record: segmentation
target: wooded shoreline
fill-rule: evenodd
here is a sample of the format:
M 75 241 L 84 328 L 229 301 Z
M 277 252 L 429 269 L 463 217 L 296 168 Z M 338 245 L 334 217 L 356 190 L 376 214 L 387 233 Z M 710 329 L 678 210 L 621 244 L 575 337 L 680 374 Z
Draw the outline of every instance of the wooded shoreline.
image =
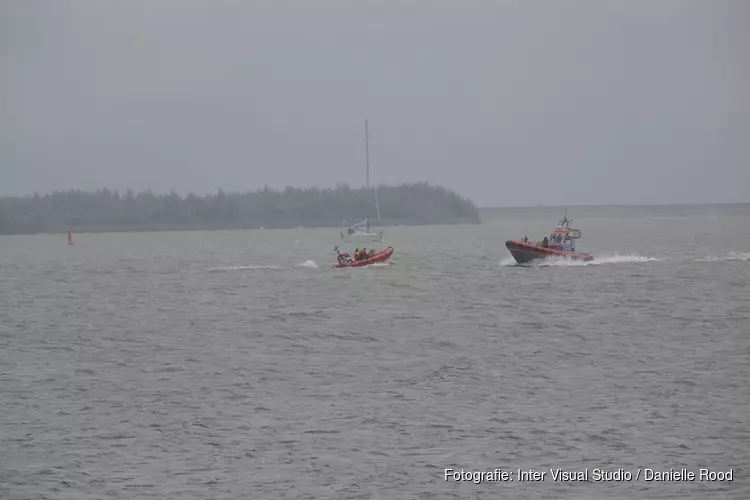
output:
M 282 191 L 267 188 L 253 192 L 239 193 L 219 191 L 215 194 L 200 196 L 193 194 L 182 196 L 173 191 L 167 194 L 155 194 L 150 191 L 135 193 L 128 189 L 124 194 L 107 189 L 92 191 L 75 190 L 39 195 L 0 198 L 0 234 L 25 234 L 79 232 L 175 231 L 184 230 L 283 229 L 302 227 L 340 227 L 369 218 L 372 225 L 377 225 L 371 191 L 341 185 L 331 189 L 300 189 L 289 187 Z M 448 189 L 423 183 L 377 187 L 382 226 L 480 223 L 479 211 L 472 201 Z

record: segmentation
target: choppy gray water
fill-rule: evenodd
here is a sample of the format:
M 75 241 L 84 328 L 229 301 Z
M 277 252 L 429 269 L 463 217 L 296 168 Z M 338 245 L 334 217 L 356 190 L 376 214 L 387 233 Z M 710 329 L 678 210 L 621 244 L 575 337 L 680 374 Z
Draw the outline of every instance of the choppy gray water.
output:
M 397 249 L 390 265 L 361 269 L 330 270 L 338 229 L 76 235 L 70 248 L 64 236 L 0 237 L 0 498 L 13 499 L 157 498 L 161 499 L 390 498 L 750 498 L 750 286 L 750 206 L 651 209 L 580 209 L 569 214 L 585 234 L 579 248 L 598 256 L 592 265 L 510 266 L 504 239 L 543 236 L 559 218 L 558 210 L 502 211 L 481 226 L 386 228 L 386 242 Z M 733 481 L 646 481 L 637 469 L 733 471 Z M 445 468 L 469 471 L 508 470 L 513 482 L 445 482 Z M 553 481 L 549 468 L 589 472 L 589 482 Z M 594 481 L 596 469 L 631 471 L 632 481 Z M 542 482 L 518 482 L 518 468 L 548 472 Z

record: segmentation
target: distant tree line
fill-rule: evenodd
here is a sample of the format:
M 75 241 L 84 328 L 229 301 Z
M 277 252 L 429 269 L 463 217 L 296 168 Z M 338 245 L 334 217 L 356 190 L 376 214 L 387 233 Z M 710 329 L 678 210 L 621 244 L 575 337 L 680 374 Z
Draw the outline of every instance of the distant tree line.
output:
M 0 234 L 26 234 L 67 231 L 107 231 L 185 229 L 279 228 L 340 226 L 344 223 L 353 224 L 368 218 L 372 225 L 377 225 L 374 191 L 341 185 L 333 189 L 300 189 L 289 187 L 282 191 L 266 188 L 252 192 L 238 193 L 219 191 L 215 194 L 204 196 L 192 194 L 182 197 L 173 191 L 167 194 L 155 194 L 150 191 L 134 193 L 129 189 L 123 194 L 105 188 L 92 192 L 76 190 L 29 196 L 0 198 Z M 377 190 L 382 225 L 410 225 L 480 223 L 478 211 L 473 202 L 450 190 L 424 183 L 379 186 Z

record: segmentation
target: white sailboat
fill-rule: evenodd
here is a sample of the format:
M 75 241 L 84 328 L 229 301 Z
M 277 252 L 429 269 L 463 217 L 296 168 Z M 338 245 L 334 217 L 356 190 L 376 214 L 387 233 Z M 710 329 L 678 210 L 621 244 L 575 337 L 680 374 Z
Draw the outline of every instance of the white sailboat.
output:
M 353 243 L 383 242 L 383 231 L 374 233 L 370 231 L 370 222 L 368 217 L 366 219 L 342 230 L 340 235 L 342 240 Z M 365 119 L 366 173 L 366 189 L 369 193 L 370 188 L 369 177 L 369 144 L 368 123 Z M 377 190 L 373 187 L 374 200 L 379 228 L 381 224 L 379 205 L 377 195 Z

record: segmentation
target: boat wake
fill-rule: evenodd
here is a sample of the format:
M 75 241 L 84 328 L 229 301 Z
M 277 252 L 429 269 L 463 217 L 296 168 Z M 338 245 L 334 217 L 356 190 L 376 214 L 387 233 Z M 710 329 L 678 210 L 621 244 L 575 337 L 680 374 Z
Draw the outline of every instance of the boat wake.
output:
M 242 271 L 262 269 L 279 269 L 279 266 L 267 265 L 232 265 L 230 266 L 221 266 L 213 267 L 208 269 L 209 272 L 223 272 Z
M 615 254 L 607 256 L 594 256 L 593 260 L 589 261 L 575 260 L 562 256 L 549 257 L 543 260 L 535 261 L 523 264 L 518 264 L 512 257 L 505 259 L 500 262 L 500 266 L 527 267 L 582 267 L 605 264 L 638 263 L 652 262 L 661 261 L 662 259 L 637 255 L 634 254 L 624 255 Z
M 221 266 L 213 267 L 208 269 L 209 272 L 231 272 L 257 270 L 275 270 L 282 269 L 282 266 L 270 265 L 228 265 L 226 266 Z M 320 268 L 314 260 L 308 260 L 293 267 L 312 268 Z
M 665 260 L 657 258 L 637 255 L 634 254 L 624 255 L 615 254 L 611 256 L 605 256 L 599 257 L 595 256 L 593 261 L 584 264 L 606 264 L 629 263 L 657 262 Z
M 315 261 L 311 260 L 308 260 L 298 265 L 297 267 L 312 268 L 319 268 L 319 267 Z
M 735 261 L 742 261 L 746 262 L 750 261 L 750 252 L 731 252 L 726 255 L 722 257 L 710 256 L 701 259 L 697 259 L 697 261 L 702 262 L 712 262 Z

